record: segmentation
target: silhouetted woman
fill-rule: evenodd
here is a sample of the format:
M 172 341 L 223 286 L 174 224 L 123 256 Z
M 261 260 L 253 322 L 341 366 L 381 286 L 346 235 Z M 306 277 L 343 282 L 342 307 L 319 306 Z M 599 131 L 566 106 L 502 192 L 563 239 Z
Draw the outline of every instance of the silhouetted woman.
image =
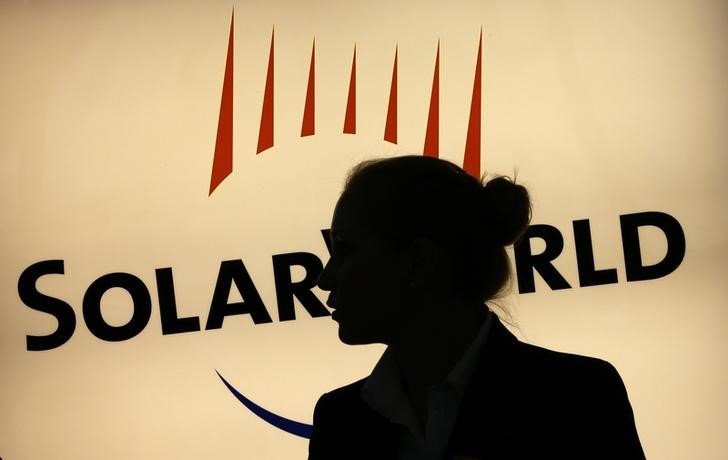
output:
M 450 162 L 423 156 L 407 156 L 364 162 L 353 169 L 335 209 L 331 227 L 332 255 L 319 280 L 319 287 L 330 292 L 328 303 L 339 328 L 339 337 L 346 344 L 384 343 L 388 347 L 369 377 L 322 395 L 315 408 L 309 460 L 462 459 L 644 459 L 624 385 L 616 370 L 606 361 L 553 351 L 519 342 L 485 305 L 507 286 L 511 272 L 505 247 L 513 244 L 528 226 L 531 208 L 527 189 L 502 176 L 483 184 Z

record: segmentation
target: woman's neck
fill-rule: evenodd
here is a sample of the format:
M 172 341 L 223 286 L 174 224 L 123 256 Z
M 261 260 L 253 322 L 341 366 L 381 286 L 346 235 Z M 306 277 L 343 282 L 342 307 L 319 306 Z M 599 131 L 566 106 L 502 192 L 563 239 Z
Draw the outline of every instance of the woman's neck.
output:
M 487 307 L 461 303 L 450 304 L 445 307 L 441 304 L 434 308 L 423 308 L 423 314 L 409 323 L 396 342 L 390 344 L 402 376 L 404 387 L 416 411 L 422 411 L 426 406 L 427 390 L 433 385 L 443 382 L 456 364 L 471 345 L 487 315 Z M 444 313 L 442 308 L 448 308 Z

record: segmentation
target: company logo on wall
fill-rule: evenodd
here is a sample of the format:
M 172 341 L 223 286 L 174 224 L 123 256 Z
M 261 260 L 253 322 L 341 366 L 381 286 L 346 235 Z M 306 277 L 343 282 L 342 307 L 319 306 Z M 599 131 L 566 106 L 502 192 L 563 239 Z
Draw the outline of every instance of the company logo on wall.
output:
M 104 341 L 126 341 L 138 335 L 148 324 L 152 311 L 150 290 L 141 279 L 130 273 L 117 272 L 102 275 L 90 284 L 83 297 L 82 314 L 86 326 L 93 335 Z M 679 222 L 669 214 L 657 210 L 620 215 L 620 226 L 627 282 L 656 279 L 672 273 L 681 263 L 685 254 L 685 235 Z M 318 256 L 307 251 L 272 255 L 278 315 L 279 321 L 295 320 L 294 301 L 298 300 L 311 317 L 329 316 L 329 312 L 312 291 L 323 265 Z M 242 259 L 221 261 L 204 330 L 220 329 L 226 316 L 248 314 L 256 325 L 273 321 Z M 532 293 L 536 291 L 534 271 L 538 273 L 552 291 L 573 287 L 552 263 L 563 251 L 564 237 L 560 230 L 550 225 L 534 224 L 529 227 L 522 240 L 513 247 L 518 293 Z M 51 274 L 64 274 L 64 260 L 44 260 L 31 265 L 23 271 L 18 280 L 18 295 L 27 307 L 54 316 L 59 326 L 53 333 L 44 336 L 26 335 L 26 348 L 30 351 L 52 350 L 65 344 L 74 334 L 77 321 L 74 308 L 63 300 L 40 292 L 35 285 L 41 277 Z M 231 18 L 216 139 L 208 195 L 212 194 L 233 172 L 233 92 L 234 18 Z M 618 283 L 617 268 L 596 269 L 590 225 L 588 219 L 572 221 L 579 287 Z M 481 123 L 482 31 L 478 43 L 468 124 L 462 166 L 470 174 L 478 178 L 481 173 Z M 200 318 L 195 316 L 180 318 L 177 312 L 172 268 L 155 269 L 157 292 L 163 335 L 201 331 Z M 274 146 L 274 107 L 275 35 L 271 35 L 256 151 L 259 155 Z M 424 134 L 423 155 L 439 157 L 440 42 L 434 53 L 434 65 L 427 123 Z M 111 288 L 122 288 L 130 294 L 133 305 L 133 314 L 126 324 L 120 326 L 108 325 L 101 313 L 101 299 Z M 240 402 L 268 423 L 297 436 L 310 437 L 311 426 L 276 415 L 259 406 L 242 394 L 218 373 L 223 383 Z M 383 140 L 394 144 L 398 143 L 398 46 L 393 44 L 393 64 L 389 89 Z M 300 137 L 315 135 L 316 44 L 313 40 L 306 90 L 302 113 Z M 661 261 L 651 265 L 642 264 L 639 229 L 646 226 L 657 227 L 666 237 L 667 249 Z M 343 134 L 356 134 L 357 67 L 356 48 L 354 44 L 347 95 L 342 95 Z M 292 282 L 291 269 L 295 266 L 303 268 L 305 275 L 302 281 Z M 244 301 L 228 303 L 228 297 L 234 283 Z M 535 255 L 530 241 L 536 238 L 546 243 L 543 251 Z M 320 232 L 330 252 L 327 229 Z

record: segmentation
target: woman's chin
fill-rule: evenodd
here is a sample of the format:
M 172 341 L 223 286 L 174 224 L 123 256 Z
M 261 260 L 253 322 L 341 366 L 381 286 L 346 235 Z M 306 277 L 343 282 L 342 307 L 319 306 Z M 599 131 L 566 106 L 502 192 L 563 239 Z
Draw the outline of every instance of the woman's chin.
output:
M 381 342 L 365 334 L 359 334 L 339 324 L 338 335 L 341 342 L 348 345 L 363 345 Z

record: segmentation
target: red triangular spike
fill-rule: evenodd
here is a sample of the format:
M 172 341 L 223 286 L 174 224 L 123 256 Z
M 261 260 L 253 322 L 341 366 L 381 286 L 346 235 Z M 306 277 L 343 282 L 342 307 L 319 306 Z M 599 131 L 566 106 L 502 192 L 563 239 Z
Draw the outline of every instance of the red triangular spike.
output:
M 482 41 L 482 28 L 481 30 L 476 65 L 468 127 L 464 156 L 463 169 L 471 175 L 480 179 L 481 141 L 481 81 Z
M 356 46 L 355 44 L 352 63 L 350 79 L 347 102 L 344 124 L 343 133 L 352 134 L 356 134 Z
M 208 196 L 210 196 L 220 183 L 232 172 L 233 164 L 233 57 L 234 35 L 234 9 L 231 16 L 229 36 L 222 92 L 219 115 L 215 148 Z
M 301 137 L 313 135 L 315 134 L 315 38 L 314 38 L 311 55 L 309 72 L 306 96 L 301 131 Z
M 439 71 L 440 49 L 440 43 L 438 39 L 438 45 L 432 87 L 426 133 L 423 154 L 426 156 L 439 157 Z
M 273 146 L 274 140 L 274 30 L 272 31 L 267 72 L 261 116 L 258 139 L 257 154 Z
M 387 114 L 384 135 L 384 140 L 392 143 L 397 144 L 397 108 L 398 98 L 397 94 L 398 84 L 398 45 L 395 51 L 395 55 L 392 74 Z

